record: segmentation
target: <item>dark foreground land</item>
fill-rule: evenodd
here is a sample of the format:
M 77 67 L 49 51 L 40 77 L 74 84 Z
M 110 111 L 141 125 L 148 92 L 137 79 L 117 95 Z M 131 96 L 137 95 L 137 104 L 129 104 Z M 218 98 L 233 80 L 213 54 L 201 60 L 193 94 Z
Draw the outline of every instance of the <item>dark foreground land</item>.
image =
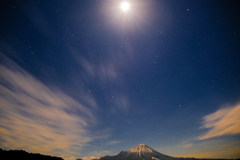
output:
M 214 158 L 175 158 L 178 160 L 240 160 L 240 159 L 228 159 Z
M 8 151 L 0 149 L 0 159 L 3 160 L 63 160 L 63 159 L 59 157 L 55 157 L 47 155 L 43 155 L 35 153 L 29 153 L 25 151 L 21 150 L 12 150 Z

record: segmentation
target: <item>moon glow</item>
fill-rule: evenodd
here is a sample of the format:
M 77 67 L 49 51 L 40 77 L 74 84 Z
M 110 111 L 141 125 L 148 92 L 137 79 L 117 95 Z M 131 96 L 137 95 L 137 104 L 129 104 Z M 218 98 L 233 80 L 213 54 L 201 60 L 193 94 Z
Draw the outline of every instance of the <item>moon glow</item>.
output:
M 130 3 L 126 1 L 122 1 L 124 2 L 121 2 L 120 9 L 124 12 L 125 12 L 129 11 L 130 7 Z

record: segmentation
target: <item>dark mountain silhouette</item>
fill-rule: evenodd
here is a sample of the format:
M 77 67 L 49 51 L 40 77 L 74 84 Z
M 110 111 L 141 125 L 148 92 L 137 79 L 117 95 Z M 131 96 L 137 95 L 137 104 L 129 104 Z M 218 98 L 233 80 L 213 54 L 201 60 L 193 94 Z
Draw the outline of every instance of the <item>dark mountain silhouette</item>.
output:
M 12 160 L 16 160 L 20 159 L 23 160 L 63 160 L 63 159 L 59 157 L 55 157 L 47 155 L 43 155 L 36 153 L 29 153 L 25 151 L 21 150 L 10 150 L 8 151 L 0 149 L 0 159 Z
M 173 157 L 160 153 L 157 151 L 151 148 L 144 144 L 139 144 L 130 149 L 126 151 L 122 151 L 118 154 L 113 156 L 107 156 L 98 158 L 98 160 L 228 160 L 226 159 L 210 159 L 204 158 L 204 159 L 186 158 L 181 158 Z

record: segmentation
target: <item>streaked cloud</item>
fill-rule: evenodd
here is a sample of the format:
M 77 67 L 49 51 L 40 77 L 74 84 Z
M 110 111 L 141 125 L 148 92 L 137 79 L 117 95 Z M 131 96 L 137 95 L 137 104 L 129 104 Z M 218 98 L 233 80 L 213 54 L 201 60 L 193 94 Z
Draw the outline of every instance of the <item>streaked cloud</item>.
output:
M 213 141 L 203 141 L 202 143 L 193 145 L 190 147 L 180 151 L 179 153 L 174 156 L 179 157 L 186 157 L 205 158 L 224 158 L 231 159 L 229 158 L 235 159 L 239 158 L 240 154 L 240 151 L 239 142 L 233 142 L 235 141 L 227 142 L 228 143 L 224 142 L 219 143 L 219 141 L 215 140 L 211 140 Z
M 96 123 L 96 119 L 91 109 L 87 106 L 75 100 L 57 88 L 52 88 L 42 83 L 9 59 L 1 55 L 1 57 L 4 61 L 0 69 L 0 143 L 0 147 L 6 147 L 12 149 L 24 149 L 28 151 L 67 157 L 72 156 L 78 151 L 87 143 L 93 139 L 87 128 Z
M 113 94 L 113 95 L 110 101 L 108 102 L 111 104 L 112 108 L 111 107 L 111 112 L 116 114 L 117 113 L 120 111 L 125 112 L 123 113 L 127 113 L 130 107 L 130 103 L 128 97 L 126 95 L 118 94 Z
M 110 154 L 110 151 L 106 150 L 97 150 L 99 151 L 94 151 L 89 153 L 88 155 L 81 158 L 83 160 L 90 160 L 105 156 Z
M 202 128 L 209 128 L 209 131 L 205 134 L 201 136 L 197 137 L 200 140 L 227 135 L 240 134 L 240 115 L 239 117 L 240 109 L 240 103 L 237 104 L 232 106 L 231 106 L 219 109 L 219 110 L 215 112 L 204 117 L 203 118 L 203 123 L 201 127 Z
M 106 144 L 108 145 L 114 145 L 124 142 L 122 141 L 111 141 Z
M 78 158 L 74 157 L 70 157 L 68 158 L 64 158 L 64 160 L 76 160 Z
M 81 72 L 81 77 L 85 82 L 94 84 L 100 88 L 105 91 L 104 92 L 105 100 L 110 104 L 111 108 L 110 108 L 112 113 L 117 113 L 115 112 L 121 111 L 127 113 L 130 107 L 130 102 L 129 97 L 127 94 L 127 90 L 128 90 L 125 86 L 125 81 L 121 71 L 123 67 L 120 60 L 118 59 L 122 59 L 119 54 L 116 54 L 113 58 L 111 55 L 107 54 L 105 56 L 101 61 L 93 58 L 87 59 L 80 55 L 78 51 L 71 46 L 69 46 L 69 53 L 74 57 L 75 63 L 77 63 L 79 67 L 79 68 L 83 69 L 83 72 Z M 116 87 L 118 91 L 116 93 Z M 110 88 L 109 86 L 114 86 Z
M 83 160 L 90 160 L 97 159 L 99 157 L 91 156 L 90 157 L 86 157 L 80 158 Z
M 235 147 L 237 148 L 232 148 L 221 151 L 216 151 L 214 152 L 210 151 L 206 151 L 198 153 L 194 153 L 184 154 L 177 155 L 177 157 L 188 157 L 203 158 L 217 158 L 221 157 L 228 158 L 233 156 L 234 155 L 238 155 L 238 156 L 232 158 L 238 158 L 239 154 L 240 148 L 240 147 Z
M 182 145 L 183 148 L 189 148 L 193 146 L 193 144 L 191 143 L 186 144 Z
M 115 65 L 114 63 L 110 61 L 106 62 L 102 62 L 98 64 L 97 65 L 94 61 L 92 62 L 82 57 L 81 57 L 75 53 L 74 49 L 70 49 L 71 52 L 72 50 L 73 56 L 74 56 L 77 63 L 84 69 L 85 73 L 84 75 L 86 79 L 86 81 L 91 81 L 100 83 L 98 84 L 101 85 L 105 85 L 109 83 L 119 83 L 121 80 L 121 76 L 119 76 L 120 72 L 119 74 L 117 67 L 118 66 L 116 61 Z M 97 82 L 96 80 L 97 78 Z

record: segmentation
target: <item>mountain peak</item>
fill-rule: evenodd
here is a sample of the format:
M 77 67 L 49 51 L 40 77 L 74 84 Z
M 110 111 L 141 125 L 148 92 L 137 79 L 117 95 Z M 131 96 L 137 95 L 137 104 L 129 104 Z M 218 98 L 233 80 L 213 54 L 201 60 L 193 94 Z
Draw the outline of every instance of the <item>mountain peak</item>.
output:
M 139 145 L 135 145 L 137 146 L 144 147 L 148 145 L 143 144 L 137 144 Z
M 174 158 L 160 153 L 144 144 L 139 144 L 129 149 L 130 150 L 120 152 L 118 155 L 112 156 L 106 156 L 99 159 L 100 160 L 144 160 L 142 159 L 147 160 L 175 160 Z
M 153 149 L 144 144 L 139 144 L 135 146 L 127 151 L 128 152 L 136 152 L 141 154 L 142 153 L 149 152 L 153 152 Z

